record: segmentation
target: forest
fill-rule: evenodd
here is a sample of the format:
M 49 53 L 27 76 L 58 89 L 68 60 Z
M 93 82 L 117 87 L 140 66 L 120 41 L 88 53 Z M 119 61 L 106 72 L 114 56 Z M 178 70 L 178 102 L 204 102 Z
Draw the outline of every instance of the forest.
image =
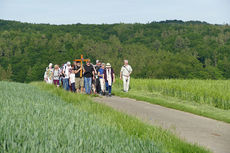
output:
M 132 75 L 136 78 L 177 79 L 230 79 L 230 25 L 215 25 L 204 22 L 196 21 L 191 21 L 185 22 L 178 20 L 169 20 L 158 22 L 154 22 L 143 24 L 138 23 L 132 24 L 116 23 L 118 24 L 84 24 L 60 25 L 40 24 L 24 23 L 16 21 L 0 20 L 0 80 L 10 80 L 20 82 L 29 82 L 43 79 L 44 71 L 50 62 L 61 65 L 68 61 L 72 61 L 80 58 L 81 53 L 86 58 L 90 58 L 93 63 L 98 59 L 105 63 L 110 62 L 116 73 L 118 75 L 124 59 L 128 59 L 130 64 L 134 70 Z

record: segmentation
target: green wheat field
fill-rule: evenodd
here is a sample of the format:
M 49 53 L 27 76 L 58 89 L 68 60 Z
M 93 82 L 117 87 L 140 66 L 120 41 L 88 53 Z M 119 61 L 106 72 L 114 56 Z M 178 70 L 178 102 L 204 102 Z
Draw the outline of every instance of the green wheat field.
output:
M 158 127 L 152 126 L 142 122 L 137 119 L 116 111 L 104 105 L 93 102 L 91 98 L 85 95 L 74 94 L 44 83 L 38 82 L 34 82 L 30 84 L 26 84 L 9 82 L 0 82 L 0 153 L 10 152 L 26 152 L 30 153 L 47 152 L 53 153 L 62 152 L 70 153 L 77 152 L 109 152 L 107 153 L 124 152 L 136 153 L 145 152 L 151 152 L 155 153 L 159 152 L 172 152 L 176 153 L 183 152 L 189 153 L 210 152 L 204 148 L 195 144 L 188 143 L 180 139 L 170 132 L 162 129 Z

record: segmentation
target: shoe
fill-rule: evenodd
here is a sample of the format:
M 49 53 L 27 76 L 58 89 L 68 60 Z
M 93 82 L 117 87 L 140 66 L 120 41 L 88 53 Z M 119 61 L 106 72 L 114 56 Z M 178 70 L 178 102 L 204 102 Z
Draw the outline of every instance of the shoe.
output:
M 112 96 L 110 92 L 109 95 L 110 98 Z

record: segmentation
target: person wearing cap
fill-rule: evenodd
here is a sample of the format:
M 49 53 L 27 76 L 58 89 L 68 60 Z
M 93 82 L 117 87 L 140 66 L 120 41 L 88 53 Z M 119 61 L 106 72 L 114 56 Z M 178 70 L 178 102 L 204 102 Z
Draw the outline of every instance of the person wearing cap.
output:
M 48 67 L 46 69 L 44 76 L 44 81 L 49 84 L 52 84 L 53 82 L 53 72 L 52 63 L 50 63 Z
M 120 74 L 120 79 L 123 80 L 123 88 L 124 92 L 128 92 L 129 88 L 130 80 L 130 76 L 132 72 L 132 68 L 131 67 L 128 63 L 128 60 L 124 60 L 124 64 L 121 69 Z
M 104 71 L 103 78 L 105 81 L 106 88 L 106 92 L 107 92 L 109 96 L 111 96 L 112 86 L 113 83 L 115 83 L 115 74 L 112 68 L 110 63 L 107 63 L 106 65 L 106 69 Z
M 63 70 L 63 74 L 64 76 L 63 81 L 63 88 L 68 91 L 69 89 L 69 78 L 71 66 L 71 63 L 68 61 L 66 65 L 64 65 Z
M 83 93 L 84 83 L 83 75 L 84 74 L 80 75 L 82 68 L 82 67 L 79 61 L 76 62 L 75 60 L 74 64 L 73 69 L 75 73 L 75 84 L 76 92 L 80 92 L 79 91 L 81 88 L 81 93 Z M 83 74 L 83 71 L 82 72 Z
M 86 66 L 85 64 L 83 68 L 84 74 L 84 78 L 85 90 L 86 94 L 91 94 L 92 80 L 93 79 L 94 81 L 94 75 L 95 71 L 94 73 L 94 68 L 92 64 L 91 65 L 90 60 L 88 60 L 86 64 Z

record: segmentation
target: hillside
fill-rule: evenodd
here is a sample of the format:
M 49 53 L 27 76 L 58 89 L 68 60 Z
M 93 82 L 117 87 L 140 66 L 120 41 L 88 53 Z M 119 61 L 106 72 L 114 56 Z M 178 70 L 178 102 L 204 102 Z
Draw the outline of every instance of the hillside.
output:
M 42 79 L 44 71 L 49 62 L 56 64 L 62 64 L 68 60 L 72 61 L 73 59 L 78 58 L 82 54 L 93 61 L 99 59 L 105 62 L 110 62 L 114 68 L 116 73 L 118 73 L 122 64 L 123 59 L 129 59 L 130 63 L 134 69 L 133 76 L 139 78 L 180 78 L 189 79 L 193 78 L 204 79 L 226 79 L 230 78 L 230 26 L 226 25 L 213 25 L 197 21 L 184 22 L 180 21 L 174 21 L 154 22 L 146 24 L 115 24 L 89 25 L 83 24 L 61 25 L 35 24 L 24 23 L 13 21 L 0 20 L 0 80 L 11 80 L 21 82 L 27 82 Z

